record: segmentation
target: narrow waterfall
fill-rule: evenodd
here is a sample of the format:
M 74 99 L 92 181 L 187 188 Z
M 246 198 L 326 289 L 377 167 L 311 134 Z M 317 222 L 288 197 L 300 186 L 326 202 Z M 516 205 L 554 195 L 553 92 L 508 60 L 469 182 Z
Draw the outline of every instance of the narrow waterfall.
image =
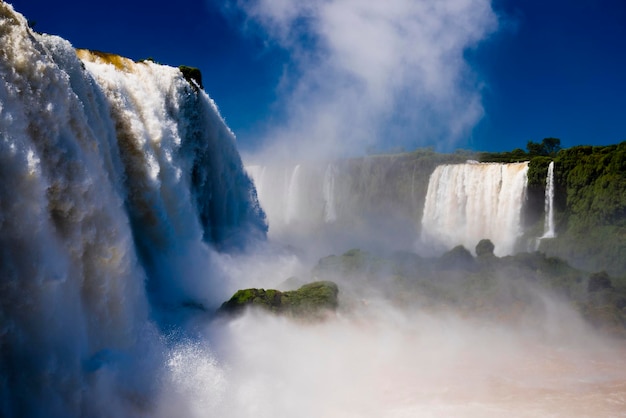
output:
M 300 202 L 299 200 L 300 194 L 300 165 L 296 165 L 288 179 L 286 190 L 285 211 L 285 224 L 289 225 L 290 224 L 298 219 Z
M 472 163 L 438 166 L 430 176 L 423 214 L 421 240 L 427 243 L 437 244 L 450 248 L 460 244 L 472 251 L 481 239 L 488 238 L 495 244 L 495 254 L 501 256 L 513 253 L 517 239 L 521 234 L 521 210 L 525 197 L 527 178 L 528 162 L 510 164 L 488 163 Z
M 545 210 L 544 233 L 541 238 L 552 238 L 556 237 L 554 221 L 554 161 L 551 161 L 548 167 L 546 182 L 545 199 L 545 205 L 544 203 Z
M 326 170 L 324 177 L 323 189 L 324 203 L 324 221 L 328 223 L 336 221 L 337 217 L 335 205 L 335 181 L 336 169 L 333 164 L 329 164 Z

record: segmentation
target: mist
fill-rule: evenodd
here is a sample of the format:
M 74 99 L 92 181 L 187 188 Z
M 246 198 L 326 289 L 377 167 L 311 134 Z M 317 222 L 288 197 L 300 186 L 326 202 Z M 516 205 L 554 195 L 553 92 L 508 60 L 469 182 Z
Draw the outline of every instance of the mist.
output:
M 274 130 L 275 147 L 287 138 L 297 149 L 333 159 L 309 164 L 273 160 L 245 168 L 232 133 L 221 118 L 217 106 L 188 73 L 147 60 L 136 62 L 113 54 L 77 49 L 59 37 L 36 33 L 8 3 L 0 2 L 0 236 L 0 415 L 10 417 L 256 417 L 607 416 L 623 414 L 626 404 L 626 362 L 621 298 L 606 272 L 592 276 L 558 259 L 511 244 L 543 236 L 541 247 L 561 231 L 533 234 L 521 235 L 526 181 L 510 181 L 506 187 L 479 187 L 485 170 L 497 185 L 511 166 L 470 163 L 466 154 L 441 155 L 431 150 L 404 154 L 338 159 L 347 147 L 374 144 L 390 119 L 399 118 L 402 132 L 425 115 L 437 116 L 419 132 L 452 142 L 481 112 L 475 83 L 462 58 L 462 51 L 482 39 L 496 23 L 486 2 L 415 3 L 393 2 L 384 7 L 353 2 L 260 2 L 238 3 L 251 19 L 294 55 L 294 72 L 285 74 L 284 87 L 288 118 Z M 235 316 L 221 309 L 238 289 L 258 288 L 290 291 L 316 281 L 332 281 L 339 290 L 337 302 L 317 316 L 301 317 L 269 311 L 256 302 Z M 459 218 L 472 225 L 503 213 L 512 215 L 496 229 L 483 228 L 461 244 Z M 404 55 L 408 47 L 396 31 L 417 35 L 417 53 Z M 348 28 L 362 28 L 363 38 L 355 39 Z M 526 163 L 513 166 L 513 173 L 526 173 Z M 385 41 L 371 56 L 366 47 Z M 408 111 L 411 106 L 428 107 L 424 113 Z M 445 203 L 427 214 L 432 201 Z M 423 236 L 424 224 L 438 226 Z
M 159 416 L 180 415 L 194 417 L 206 416 L 209 412 L 227 417 L 320 417 L 426 417 L 449 416 L 461 417 L 618 416 L 623 412 L 626 369 L 624 346 L 598 333 L 558 296 L 525 282 L 501 274 L 499 279 L 508 292 L 525 293 L 532 301 L 524 312 L 510 318 L 464 312 L 453 304 L 430 304 L 425 298 L 409 304 L 398 302 L 398 295 L 392 296 L 384 273 L 377 277 L 349 276 L 332 277 L 340 286 L 340 309 L 324 321 L 301 321 L 253 309 L 238 317 L 193 324 L 196 339 L 172 347 L 164 377 Z M 268 288 L 279 288 L 281 279 L 274 274 L 265 284 Z M 266 262 L 258 259 L 261 269 Z
M 310 159 L 362 154 L 367 149 L 386 150 L 430 145 L 442 150 L 450 150 L 466 137 L 484 113 L 481 101 L 481 80 L 465 61 L 464 51 L 475 47 L 497 28 L 497 18 L 487 0 L 456 0 L 437 2 L 396 0 L 382 4 L 358 1 L 308 1 L 235 1 L 230 7 L 242 11 L 247 18 L 245 30 L 266 40 L 268 46 L 284 49 L 289 58 L 277 91 L 276 115 L 269 126 L 259 134 L 259 148 L 245 151 L 247 164 L 285 159 Z

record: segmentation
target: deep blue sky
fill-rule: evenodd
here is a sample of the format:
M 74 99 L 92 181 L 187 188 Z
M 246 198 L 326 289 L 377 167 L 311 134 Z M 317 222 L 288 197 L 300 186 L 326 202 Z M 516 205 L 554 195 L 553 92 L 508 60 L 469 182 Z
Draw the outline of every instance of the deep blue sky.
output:
M 459 148 L 494 151 L 524 148 L 528 140 L 538 141 L 549 136 L 561 138 L 563 147 L 581 144 L 609 144 L 626 140 L 626 0 L 493 0 L 492 6 L 499 18 L 499 28 L 476 47 L 465 52 L 465 57 L 482 86 L 482 98 L 485 114 L 475 128 L 456 143 Z M 202 70 L 205 90 L 213 97 L 244 150 L 254 146 L 259 128 L 281 117 L 274 104 L 281 75 L 290 64 L 290 54 L 265 38 L 263 32 L 246 27 L 244 15 L 232 9 L 225 15 L 222 1 L 214 0 L 196 0 L 172 2 L 137 0 L 109 0 L 103 3 L 72 0 L 14 0 L 9 2 L 28 19 L 36 22 L 37 31 L 60 35 L 77 47 L 113 52 L 135 59 L 151 57 L 164 64 L 197 66 Z M 386 145 L 393 146 L 393 138 L 389 138 Z

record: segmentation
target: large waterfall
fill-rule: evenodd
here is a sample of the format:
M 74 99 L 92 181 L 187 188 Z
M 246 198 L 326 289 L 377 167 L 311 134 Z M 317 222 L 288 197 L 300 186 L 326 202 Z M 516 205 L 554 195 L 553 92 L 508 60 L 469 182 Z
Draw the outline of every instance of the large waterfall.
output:
M 438 166 L 430 177 L 425 203 L 422 224 L 422 240 L 451 247 L 460 244 L 472 250 L 481 239 L 489 239 L 495 244 L 495 255 L 505 255 L 513 253 L 516 242 L 522 232 L 520 224 L 521 212 L 526 190 L 528 162 L 511 164 L 487 163 L 473 163 Z
M 243 167 L 234 139 L 212 100 L 193 79 L 186 79 L 179 69 L 90 50 L 76 50 L 62 38 L 35 33 L 11 6 L 0 0 L 0 417 L 13 418 L 206 418 L 360 417 L 369 418 L 440 416 L 621 416 L 626 402 L 626 354 L 622 344 L 614 348 L 589 330 L 575 311 L 522 277 L 511 278 L 510 270 L 490 272 L 491 263 L 481 263 L 480 275 L 438 265 L 447 258 L 425 258 L 404 251 L 381 257 L 366 247 L 378 243 L 383 250 L 413 249 L 422 229 L 443 246 L 462 243 L 471 249 L 481 238 L 491 238 L 499 255 L 513 251 L 526 179 L 527 164 L 460 164 L 467 156 L 419 152 L 312 164 L 308 162 Z M 251 309 L 236 316 L 216 315 L 216 309 L 238 289 L 263 288 L 280 300 L 300 293 L 268 291 L 310 280 L 335 280 L 340 288 L 338 309 L 320 318 L 298 318 Z M 272 234 L 298 232 L 305 246 L 317 245 L 324 257 L 315 269 L 297 248 L 274 245 Z M 492 288 L 499 303 L 489 307 Z M 587 289 L 585 279 L 571 289 Z M 344 251 L 355 246 L 369 251 Z M 322 297 L 314 292 L 303 299 Z
M 136 63 L 114 55 L 75 50 L 65 39 L 31 32 L 25 19 L 4 2 L 0 2 L 0 381 L 0 416 L 128 416 L 130 411 L 138 408 L 154 386 L 139 380 L 138 368 L 150 366 L 134 359 L 149 359 L 159 323 L 160 313 L 185 305 L 213 307 L 222 296 L 210 292 L 215 267 L 210 264 L 213 248 L 225 249 L 245 245 L 246 240 L 264 236 L 265 224 L 252 183 L 244 171 L 231 134 L 209 96 L 186 80 L 178 69 L 147 62 Z

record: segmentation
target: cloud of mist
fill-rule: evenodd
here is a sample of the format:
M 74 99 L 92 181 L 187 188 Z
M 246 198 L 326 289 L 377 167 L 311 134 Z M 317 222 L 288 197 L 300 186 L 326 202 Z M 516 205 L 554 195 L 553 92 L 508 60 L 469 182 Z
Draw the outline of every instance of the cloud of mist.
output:
M 583 339 L 578 322 L 572 327 L 512 327 L 461 317 L 450 312 L 433 313 L 401 310 L 374 298 L 354 312 L 342 311 L 328 322 L 308 324 L 258 312 L 250 312 L 234 320 L 214 323 L 204 331 L 212 345 L 189 341 L 173 347 L 163 380 L 164 388 L 157 416 L 179 415 L 191 417 L 213 415 L 225 417 L 420 417 L 443 416 L 467 417 L 590 416 L 595 414 L 611 416 L 623 407 L 622 393 L 626 371 L 622 348 L 612 347 L 588 332 Z M 548 324 L 553 321 L 576 322 L 575 314 L 557 302 L 545 300 L 552 308 L 541 314 Z
M 291 56 L 279 88 L 279 107 L 283 112 L 281 122 L 268 127 L 263 139 L 270 153 L 294 156 L 322 156 L 329 152 L 340 155 L 361 153 L 369 147 L 384 149 L 405 146 L 434 145 L 442 149 L 448 148 L 466 136 L 483 114 L 479 82 L 464 58 L 464 51 L 475 46 L 498 26 L 489 0 L 455 0 L 437 1 L 392 0 L 385 2 L 341 0 L 299 2 L 295 0 L 237 0 L 236 5 L 247 17 L 249 26 L 259 27 L 267 36 L 270 43 L 285 49 Z
M 468 313 L 453 304 L 419 303 L 419 291 L 410 305 L 402 304 L 386 292 L 391 288 L 386 280 L 391 269 L 374 278 L 337 272 L 336 281 L 340 288 L 339 310 L 324 322 L 304 322 L 251 309 L 239 317 L 209 319 L 204 316 L 188 323 L 187 339 L 175 339 L 167 346 L 164 365 L 159 370 L 159 390 L 152 415 L 159 417 L 179 416 L 190 417 L 218 416 L 227 418 L 262 417 L 426 417 L 445 416 L 466 417 L 617 416 L 625 406 L 623 394 L 626 389 L 626 360 L 623 341 L 617 343 L 595 332 L 563 298 L 521 278 L 515 278 L 502 270 L 497 276 L 499 292 L 488 292 L 494 299 L 507 300 L 508 296 L 527 301 L 527 308 L 510 317 L 486 312 Z M 293 274 L 303 274 L 303 267 L 292 257 L 275 249 L 259 247 L 259 254 L 222 255 L 219 264 L 237 286 L 275 288 L 276 284 Z M 463 287 L 447 290 L 460 297 Z

